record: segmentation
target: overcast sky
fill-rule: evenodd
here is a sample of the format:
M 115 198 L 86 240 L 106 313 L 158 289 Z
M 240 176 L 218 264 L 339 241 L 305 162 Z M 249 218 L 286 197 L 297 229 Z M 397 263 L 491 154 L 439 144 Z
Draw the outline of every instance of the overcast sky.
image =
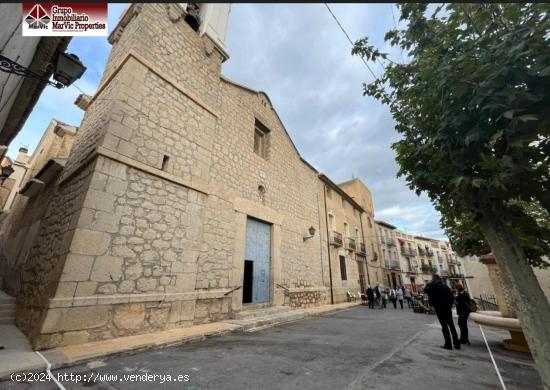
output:
M 399 139 L 387 108 L 371 98 L 362 96 L 362 83 L 373 79 L 360 58 L 351 56 L 351 45 L 330 14 L 324 4 L 232 4 L 225 47 L 231 57 L 223 66 L 222 74 L 238 82 L 267 93 L 302 156 L 316 168 L 338 183 L 357 176 L 372 190 L 376 217 L 415 234 L 421 234 L 443 239 L 443 233 L 439 226 L 439 216 L 426 196 L 417 197 L 396 174 L 398 169 L 390 144 Z M 32 152 L 52 117 L 71 124 L 79 125 L 83 113 L 72 104 L 79 92 L 74 86 L 60 91 L 50 87 L 44 92 L 20 134 L 12 143 L 8 154 L 13 157 L 20 145 L 27 145 Z M 330 4 L 331 8 L 353 40 L 367 35 L 375 46 L 388 50 L 383 41 L 384 34 L 399 18 L 395 5 L 387 4 Z M 89 94 L 95 93 L 110 50 L 106 37 L 74 37 L 70 44 L 69 51 L 78 55 L 87 68 L 85 75 L 75 84 Z M 124 4 L 110 4 L 109 9 L 109 31 L 115 26 Z M 402 53 L 392 50 L 392 58 L 401 62 Z M 378 75 L 382 70 L 373 66 L 374 72 Z

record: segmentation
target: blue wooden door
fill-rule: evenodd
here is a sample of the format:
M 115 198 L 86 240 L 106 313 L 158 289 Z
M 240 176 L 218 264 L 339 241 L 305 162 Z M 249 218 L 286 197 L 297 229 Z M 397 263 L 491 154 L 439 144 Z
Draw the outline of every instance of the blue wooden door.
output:
M 271 259 L 271 225 L 248 217 L 247 224 L 245 260 L 253 261 L 253 280 L 252 303 L 262 303 L 270 301 L 270 281 Z

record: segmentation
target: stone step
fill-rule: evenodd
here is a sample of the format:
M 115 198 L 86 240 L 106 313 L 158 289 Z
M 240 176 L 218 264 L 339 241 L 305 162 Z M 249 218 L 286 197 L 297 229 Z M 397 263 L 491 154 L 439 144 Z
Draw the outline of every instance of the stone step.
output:
M 292 310 L 292 311 L 264 317 L 258 317 L 251 319 L 246 320 L 242 320 L 243 329 L 242 330 L 246 332 L 253 332 L 270 327 L 290 322 L 301 320 L 307 317 L 307 312 L 300 310 Z
M 15 310 L 15 303 L 0 303 L 0 310 Z
M 11 316 L 13 316 L 15 313 L 15 308 L 5 309 L 0 307 L 0 317 Z
M 250 310 L 245 310 L 240 312 L 234 313 L 233 318 L 235 319 L 242 320 L 252 318 L 256 318 L 269 316 L 287 312 L 291 310 L 291 308 L 287 306 L 273 306 L 269 307 Z
M 11 296 L 0 290 L 0 304 L 15 304 L 15 298 Z
M 5 317 L 0 318 L 0 325 L 14 324 L 15 318 L 13 317 Z

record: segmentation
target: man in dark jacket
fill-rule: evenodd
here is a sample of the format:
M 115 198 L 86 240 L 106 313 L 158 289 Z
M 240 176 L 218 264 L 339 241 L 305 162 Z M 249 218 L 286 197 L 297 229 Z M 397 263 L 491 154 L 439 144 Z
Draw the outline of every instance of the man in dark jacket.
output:
M 452 317 L 452 306 L 454 302 L 454 295 L 450 289 L 437 274 L 433 274 L 432 281 L 425 286 L 424 291 L 428 295 L 430 304 L 434 307 L 438 319 L 441 325 L 443 334 L 445 341 L 445 345 L 441 348 L 448 349 L 452 349 L 452 345 L 454 344 L 455 349 L 460 349 L 460 344 L 454 323 Z M 452 344 L 451 341 L 451 334 L 452 336 Z
M 374 309 L 375 301 L 375 296 L 374 291 L 369 284 L 367 291 L 366 291 L 369 307 L 369 308 Z

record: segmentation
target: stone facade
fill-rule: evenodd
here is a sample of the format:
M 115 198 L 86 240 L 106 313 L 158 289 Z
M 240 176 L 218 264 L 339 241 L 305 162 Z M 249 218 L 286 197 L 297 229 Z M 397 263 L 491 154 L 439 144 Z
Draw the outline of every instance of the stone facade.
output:
M 266 95 L 237 84 L 220 76 L 221 64 L 228 56 L 206 35 L 198 34 L 183 20 L 184 12 L 177 4 L 134 4 L 128 9 L 110 38 L 113 48 L 98 91 L 84 107 L 86 112 L 63 172 L 44 194 L 47 207 L 24 265 L 22 287 L 17 297 L 16 323 L 29 337 L 34 347 L 40 349 L 173 328 L 223 319 L 243 309 L 242 291 L 247 217 L 271 224 L 270 304 L 303 307 L 318 305 L 328 300 L 319 237 L 303 240 L 311 226 L 320 232 L 318 173 L 301 158 Z M 254 136 L 258 122 L 265 130 L 265 155 L 255 153 Z
M 29 157 L 27 153 L 27 149 L 21 146 L 15 160 L 11 165 L 13 171 L 8 178 L 5 179 L 0 185 L 0 206 L 3 211 L 9 210 L 25 176 L 28 167 Z
M 13 201 L 2 224 L 0 232 L 1 251 L 0 273 L 2 288 L 12 295 L 19 295 L 22 282 L 22 274 L 25 264 L 29 258 L 31 247 L 37 236 L 42 220 L 46 214 L 46 207 L 50 202 L 54 189 L 51 184 L 31 198 L 20 193 L 36 176 L 47 168 L 52 167 L 51 163 L 54 159 L 60 162 L 64 161 L 68 156 L 75 138 L 77 128 L 58 121 L 54 119 L 50 122 L 37 146 L 35 151 L 25 163 L 25 171 L 17 187 L 12 191 Z
M 345 302 L 348 298 L 348 291 L 355 295 L 359 292 L 365 293 L 368 285 L 376 283 L 378 279 L 376 275 L 378 260 L 375 229 L 373 219 L 374 215 L 371 193 L 360 180 L 356 179 L 337 185 L 324 175 L 320 175 L 319 185 L 320 205 L 323 215 L 321 219 L 321 236 L 323 252 L 322 258 L 324 283 L 330 291 L 331 301 L 336 302 Z

